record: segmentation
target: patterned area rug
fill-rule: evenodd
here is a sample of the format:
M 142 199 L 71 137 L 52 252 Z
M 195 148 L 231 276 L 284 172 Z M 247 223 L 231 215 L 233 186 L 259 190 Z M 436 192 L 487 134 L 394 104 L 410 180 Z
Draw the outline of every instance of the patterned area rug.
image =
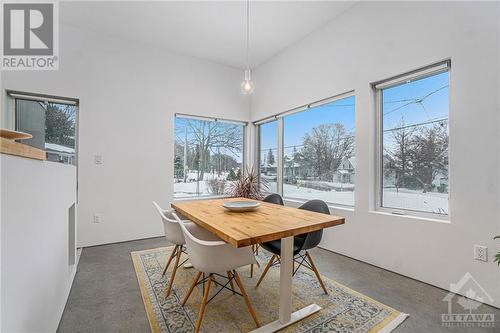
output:
M 324 294 L 313 272 L 302 266 L 293 279 L 293 311 L 315 302 L 322 307 L 320 311 L 299 322 L 284 329 L 280 332 L 382 332 L 390 332 L 405 320 L 408 316 L 323 276 L 323 280 L 330 295 Z M 152 332 L 167 332 L 171 333 L 192 332 L 195 324 L 202 295 L 202 286 L 196 287 L 184 308 L 180 304 L 190 285 L 196 271 L 192 269 L 178 268 L 172 293 L 167 299 L 165 293 L 173 262 L 165 276 L 161 274 L 167 259 L 174 247 L 166 247 L 131 253 L 142 295 Z M 265 251 L 260 250 L 258 258 L 262 268 L 254 267 L 254 277 L 250 278 L 250 266 L 238 269 L 240 276 L 259 319 L 262 325 L 266 324 L 277 319 L 279 304 L 279 267 L 272 267 L 258 289 L 254 288 L 262 271 L 270 257 Z M 242 298 L 224 289 L 207 306 L 202 325 L 202 332 L 247 332 L 256 328 Z M 219 289 L 211 288 L 210 296 Z

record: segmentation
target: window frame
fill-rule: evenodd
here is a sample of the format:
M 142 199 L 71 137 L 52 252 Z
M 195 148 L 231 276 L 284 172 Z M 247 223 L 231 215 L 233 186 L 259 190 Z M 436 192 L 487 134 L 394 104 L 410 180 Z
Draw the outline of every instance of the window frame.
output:
M 401 84 L 431 77 L 448 71 L 448 79 L 449 91 L 451 88 L 451 59 L 446 59 L 418 69 L 414 70 L 379 81 L 372 84 L 372 89 L 374 93 L 375 111 L 376 120 L 375 123 L 376 136 L 375 145 L 375 183 L 374 200 L 375 204 L 374 211 L 380 213 L 384 213 L 397 216 L 413 218 L 420 218 L 444 222 L 450 222 L 451 211 L 449 203 L 451 195 L 450 176 L 450 160 L 451 135 L 448 133 L 448 210 L 448 214 L 442 214 L 408 209 L 385 207 L 383 205 L 383 104 L 382 91 L 386 89 L 401 85 Z M 450 125 L 451 103 L 451 94 L 448 94 L 448 126 Z
M 79 118 L 80 114 L 79 99 L 77 98 L 64 97 L 51 95 L 36 93 L 32 93 L 13 90 L 5 89 L 7 96 L 11 103 L 11 125 L 14 130 L 17 130 L 18 123 L 17 114 L 17 100 L 33 101 L 43 103 L 50 103 L 67 105 L 71 105 L 75 107 L 75 164 L 62 163 L 76 168 L 78 175 L 79 155 Z M 57 163 L 49 160 L 45 160 L 46 162 Z
M 283 128 L 283 119 L 276 116 L 274 116 L 261 121 L 253 123 L 256 128 L 255 143 L 256 148 L 255 153 L 255 159 L 258 173 L 259 181 L 259 187 L 261 177 L 260 173 L 261 153 L 261 125 L 276 121 L 277 127 L 277 135 L 276 162 L 276 193 L 283 196 L 283 187 L 282 176 L 283 172 L 281 167 L 283 158 L 282 157 Z M 270 191 L 269 191 L 269 193 L 275 193 Z
M 291 201 L 300 203 L 304 203 L 308 201 L 307 199 L 285 196 L 283 192 L 283 171 L 284 137 L 284 118 L 289 115 L 309 110 L 309 109 L 327 104 L 350 97 L 356 98 L 355 90 L 349 90 L 349 91 L 335 95 L 306 104 L 262 119 L 252 123 L 257 127 L 256 132 L 256 146 L 257 148 L 255 162 L 258 167 L 259 177 L 260 180 L 260 125 L 277 120 L 277 134 L 278 138 L 277 157 L 277 193 L 282 196 L 285 201 Z M 356 205 L 355 199 L 353 205 L 347 205 L 329 201 L 325 201 L 329 207 L 337 209 L 354 210 Z M 356 137 L 356 127 L 354 132 Z M 355 167 L 355 172 L 358 170 Z
M 218 117 L 211 117 L 195 115 L 191 114 L 179 113 L 174 113 L 173 118 L 172 124 L 173 128 L 173 161 L 175 161 L 175 122 L 176 118 L 189 119 L 205 121 L 211 121 L 218 122 L 218 121 L 231 124 L 240 125 L 243 127 L 242 136 L 242 170 L 243 173 L 247 168 L 246 161 L 247 163 L 247 146 L 248 122 L 239 120 L 236 120 Z M 172 188 L 173 190 L 173 201 L 198 200 L 204 200 L 214 198 L 225 198 L 230 197 L 227 195 L 215 195 L 207 194 L 209 195 L 189 196 L 182 196 L 176 197 L 175 194 L 175 181 Z M 175 175 L 174 163 L 172 163 L 172 175 Z
M 60 104 L 73 105 L 75 106 L 75 159 L 75 164 L 62 164 L 69 167 L 74 167 L 76 170 L 76 185 L 75 183 L 76 191 L 76 196 L 75 203 L 79 204 L 79 164 L 80 160 L 79 155 L 79 147 L 80 139 L 79 141 L 80 107 L 80 99 L 78 98 L 65 97 L 36 93 L 32 93 L 21 91 L 5 89 L 5 94 L 6 92 L 8 102 L 11 103 L 10 110 L 10 123 L 7 125 L 14 129 L 17 127 L 17 120 L 16 99 L 32 100 L 42 102 L 47 102 Z M 57 163 L 45 159 L 44 162 Z

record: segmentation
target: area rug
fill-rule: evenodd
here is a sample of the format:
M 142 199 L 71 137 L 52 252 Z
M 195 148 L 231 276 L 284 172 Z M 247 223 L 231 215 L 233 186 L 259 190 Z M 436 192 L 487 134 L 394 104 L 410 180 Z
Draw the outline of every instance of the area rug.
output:
M 312 332 L 316 333 L 327 332 L 391 332 L 409 316 L 391 308 L 323 276 L 322 277 L 329 294 L 324 294 L 313 272 L 302 267 L 293 278 L 293 311 L 297 310 L 310 304 L 315 303 L 322 307 L 320 311 L 282 330 L 281 332 Z M 180 305 L 197 271 L 182 267 L 178 269 L 171 295 L 165 298 L 165 292 L 173 265 L 169 269 L 166 275 L 162 277 L 162 270 L 173 247 L 166 247 L 131 253 L 133 262 L 152 332 L 166 332 L 173 333 L 192 332 L 195 325 L 202 296 L 202 286 L 196 287 L 185 306 Z M 261 264 L 260 268 L 254 266 L 254 276 L 250 278 L 250 267 L 241 267 L 238 271 L 261 324 L 266 324 L 278 318 L 279 298 L 279 267 L 272 267 L 259 287 L 255 288 L 258 279 L 270 256 L 264 251 L 259 251 L 258 259 Z M 202 332 L 247 332 L 256 328 L 242 297 L 224 289 L 207 306 L 202 325 Z M 211 287 L 210 296 L 218 290 Z

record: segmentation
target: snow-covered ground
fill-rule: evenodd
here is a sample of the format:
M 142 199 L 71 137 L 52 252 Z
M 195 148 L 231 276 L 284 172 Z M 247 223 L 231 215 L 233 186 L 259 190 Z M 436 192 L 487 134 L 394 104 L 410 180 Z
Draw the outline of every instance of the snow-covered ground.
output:
M 442 213 L 448 214 L 448 194 L 432 192 L 424 193 L 420 191 L 401 189 L 397 193 L 396 189 L 391 188 L 389 189 L 384 189 L 383 203 L 384 207 L 427 212 Z M 331 203 L 350 206 L 354 206 L 354 191 L 344 191 L 340 192 L 332 191 L 323 191 L 301 187 L 298 187 L 294 185 L 284 184 L 283 193 L 285 197 L 309 200 L 314 199 L 319 199 Z
M 383 206 L 385 207 L 410 210 L 446 214 L 448 214 L 448 193 L 429 192 L 423 194 L 421 190 L 415 190 L 399 189 L 399 192 L 392 188 L 387 188 L 383 190 Z
M 328 202 L 342 205 L 353 206 L 354 204 L 354 191 L 345 191 L 341 192 L 333 191 L 324 191 L 308 188 L 302 187 L 298 187 L 295 185 L 287 184 L 283 184 L 283 193 L 285 197 L 300 199 L 310 200 L 315 199 L 319 199 Z
M 383 192 L 383 206 L 390 208 L 439 213 L 448 213 L 448 194 L 432 192 L 424 193 L 421 191 L 400 189 L 399 192 L 392 188 L 386 188 Z M 284 197 L 308 200 L 317 199 L 323 200 L 330 203 L 349 206 L 354 206 L 354 191 L 324 191 L 307 188 L 289 184 L 284 184 L 283 192 Z M 182 182 L 178 183 L 174 183 L 174 197 L 192 197 L 197 196 L 196 182 L 189 182 L 185 183 Z M 199 188 L 200 195 L 211 195 L 208 189 L 205 181 L 199 181 Z M 276 183 L 269 183 L 269 192 L 276 193 Z
M 198 176 L 197 171 L 190 170 L 187 174 L 186 181 L 188 182 L 184 183 L 183 180 L 174 179 L 174 198 L 185 197 L 198 196 L 197 187 L 197 182 Z M 209 195 L 213 194 L 208 189 L 206 181 L 214 178 L 219 179 L 227 179 L 228 172 L 224 172 L 219 176 L 216 174 L 208 173 L 204 173 L 203 177 L 204 181 L 199 181 L 199 195 Z
M 198 196 L 197 191 L 197 182 L 190 182 L 182 183 L 184 182 L 180 182 L 178 183 L 174 183 L 174 198 L 185 197 Z M 200 181 L 199 184 L 199 189 L 200 195 L 210 195 L 211 193 L 209 192 L 205 181 Z

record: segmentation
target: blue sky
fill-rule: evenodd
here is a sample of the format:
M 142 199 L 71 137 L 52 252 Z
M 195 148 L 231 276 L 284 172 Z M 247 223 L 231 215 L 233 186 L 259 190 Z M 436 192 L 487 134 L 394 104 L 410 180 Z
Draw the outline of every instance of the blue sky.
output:
M 287 116 L 284 119 L 284 143 L 285 147 L 302 145 L 304 136 L 314 128 L 322 124 L 327 124 L 342 123 L 348 131 L 354 132 L 355 122 L 355 100 L 354 95 L 346 98 Z M 270 148 L 275 149 L 277 146 L 277 120 L 261 125 L 261 149 L 262 153 L 267 153 Z M 294 148 L 289 148 L 285 150 L 291 150 Z
M 449 73 L 445 72 L 434 76 L 429 77 L 391 88 L 384 89 L 383 94 L 383 111 L 384 115 L 383 124 L 384 130 L 396 127 L 400 122 L 402 117 L 404 117 L 406 125 L 414 124 L 437 119 L 448 118 L 448 113 Z M 423 99 L 419 104 L 418 99 Z
M 398 126 L 403 115 L 406 125 L 416 124 L 437 119 L 448 118 L 449 106 L 448 98 L 449 94 L 449 72 L 443 73 L 383 90 L 383 111 L 384 115 L 383 124 L 384 130 L 391 129 Z M 351 96 L 337 101 L 288 116 L 284 117 L 284 143 L 285 147 L 302 144 L 304 135 L 321 124 L 343 123 L 346 129 L 354 133 L 355 123 L 355 97 Z M 267 154 L 269 148 L 276 149 L 277 145 L 277 120 L 261 125 L 261 154 Z M 285 148 L 285 153 L 294 148 Z
M 404 117 L 406 126 L 448 117 L 449 72 L 443 73 L 383 90 L 383 126 L 384 130 L 398 127 L 402 117 Z M 354 133 L 355 127 L 355 97 L 352 96 L 284 117 L 284 137 L 285 153 L 290 153 L 293 148 L 286 148 L 295 145 L 299 150 L 305 135 L 314 128 L 322 124 L 328 124 L 341 123 L 350 132 Z M 260 131 L 261 139 L 261 155 L 266 154 L 271 147 L 276 155 L 277 139 L 277 121 L 272 121 L 261 125 Z M 176 118 L 176 127 L 183 128 L 186 120 L 181 118 Z M 390 145 L 390 132 L 386 132 L 384 143 Z M 236 158 L 241 161 L 241 154 L 236 154 Z
M 393 141 L 391 129 L 399 127 L 404 117 L 405 126 L 424 123 L 442 119 L 447 119 L 449 112 L 449 72 L 445 72 L 440 74 L 418 80 L 391 88 L 388 88 L 383 91 L 383 111 L 384 145 L 386 149 L 391 147 Z M 419 126 L 434 126 L 431 124 Z
M 194 135 L 187 125 L 188 122 L 201 122 L 205 120 L 197 120 L 186 118 L 179 117 L 175 117 L 175 140 L 182 144 L 184 140 L 185 132 L 185 128 L 188 128 L 188 140 L 191 149 L 195 149 L 195 145 L 196 141 Z M 220 148 L 220 153 L 229 155 L 235 158 L 238 162 L 242 162 L 242 152 L 236 153 L 238 152 L 232 152 L 228 149 Z M 223 126 L 232 127 L 236 125 L 227 123 L 220 121 L 218 126 Z M 243 138 L 243 126 L 240 126 L 241 135 Z M 240 147 L 243 149 L 243 146 Z

